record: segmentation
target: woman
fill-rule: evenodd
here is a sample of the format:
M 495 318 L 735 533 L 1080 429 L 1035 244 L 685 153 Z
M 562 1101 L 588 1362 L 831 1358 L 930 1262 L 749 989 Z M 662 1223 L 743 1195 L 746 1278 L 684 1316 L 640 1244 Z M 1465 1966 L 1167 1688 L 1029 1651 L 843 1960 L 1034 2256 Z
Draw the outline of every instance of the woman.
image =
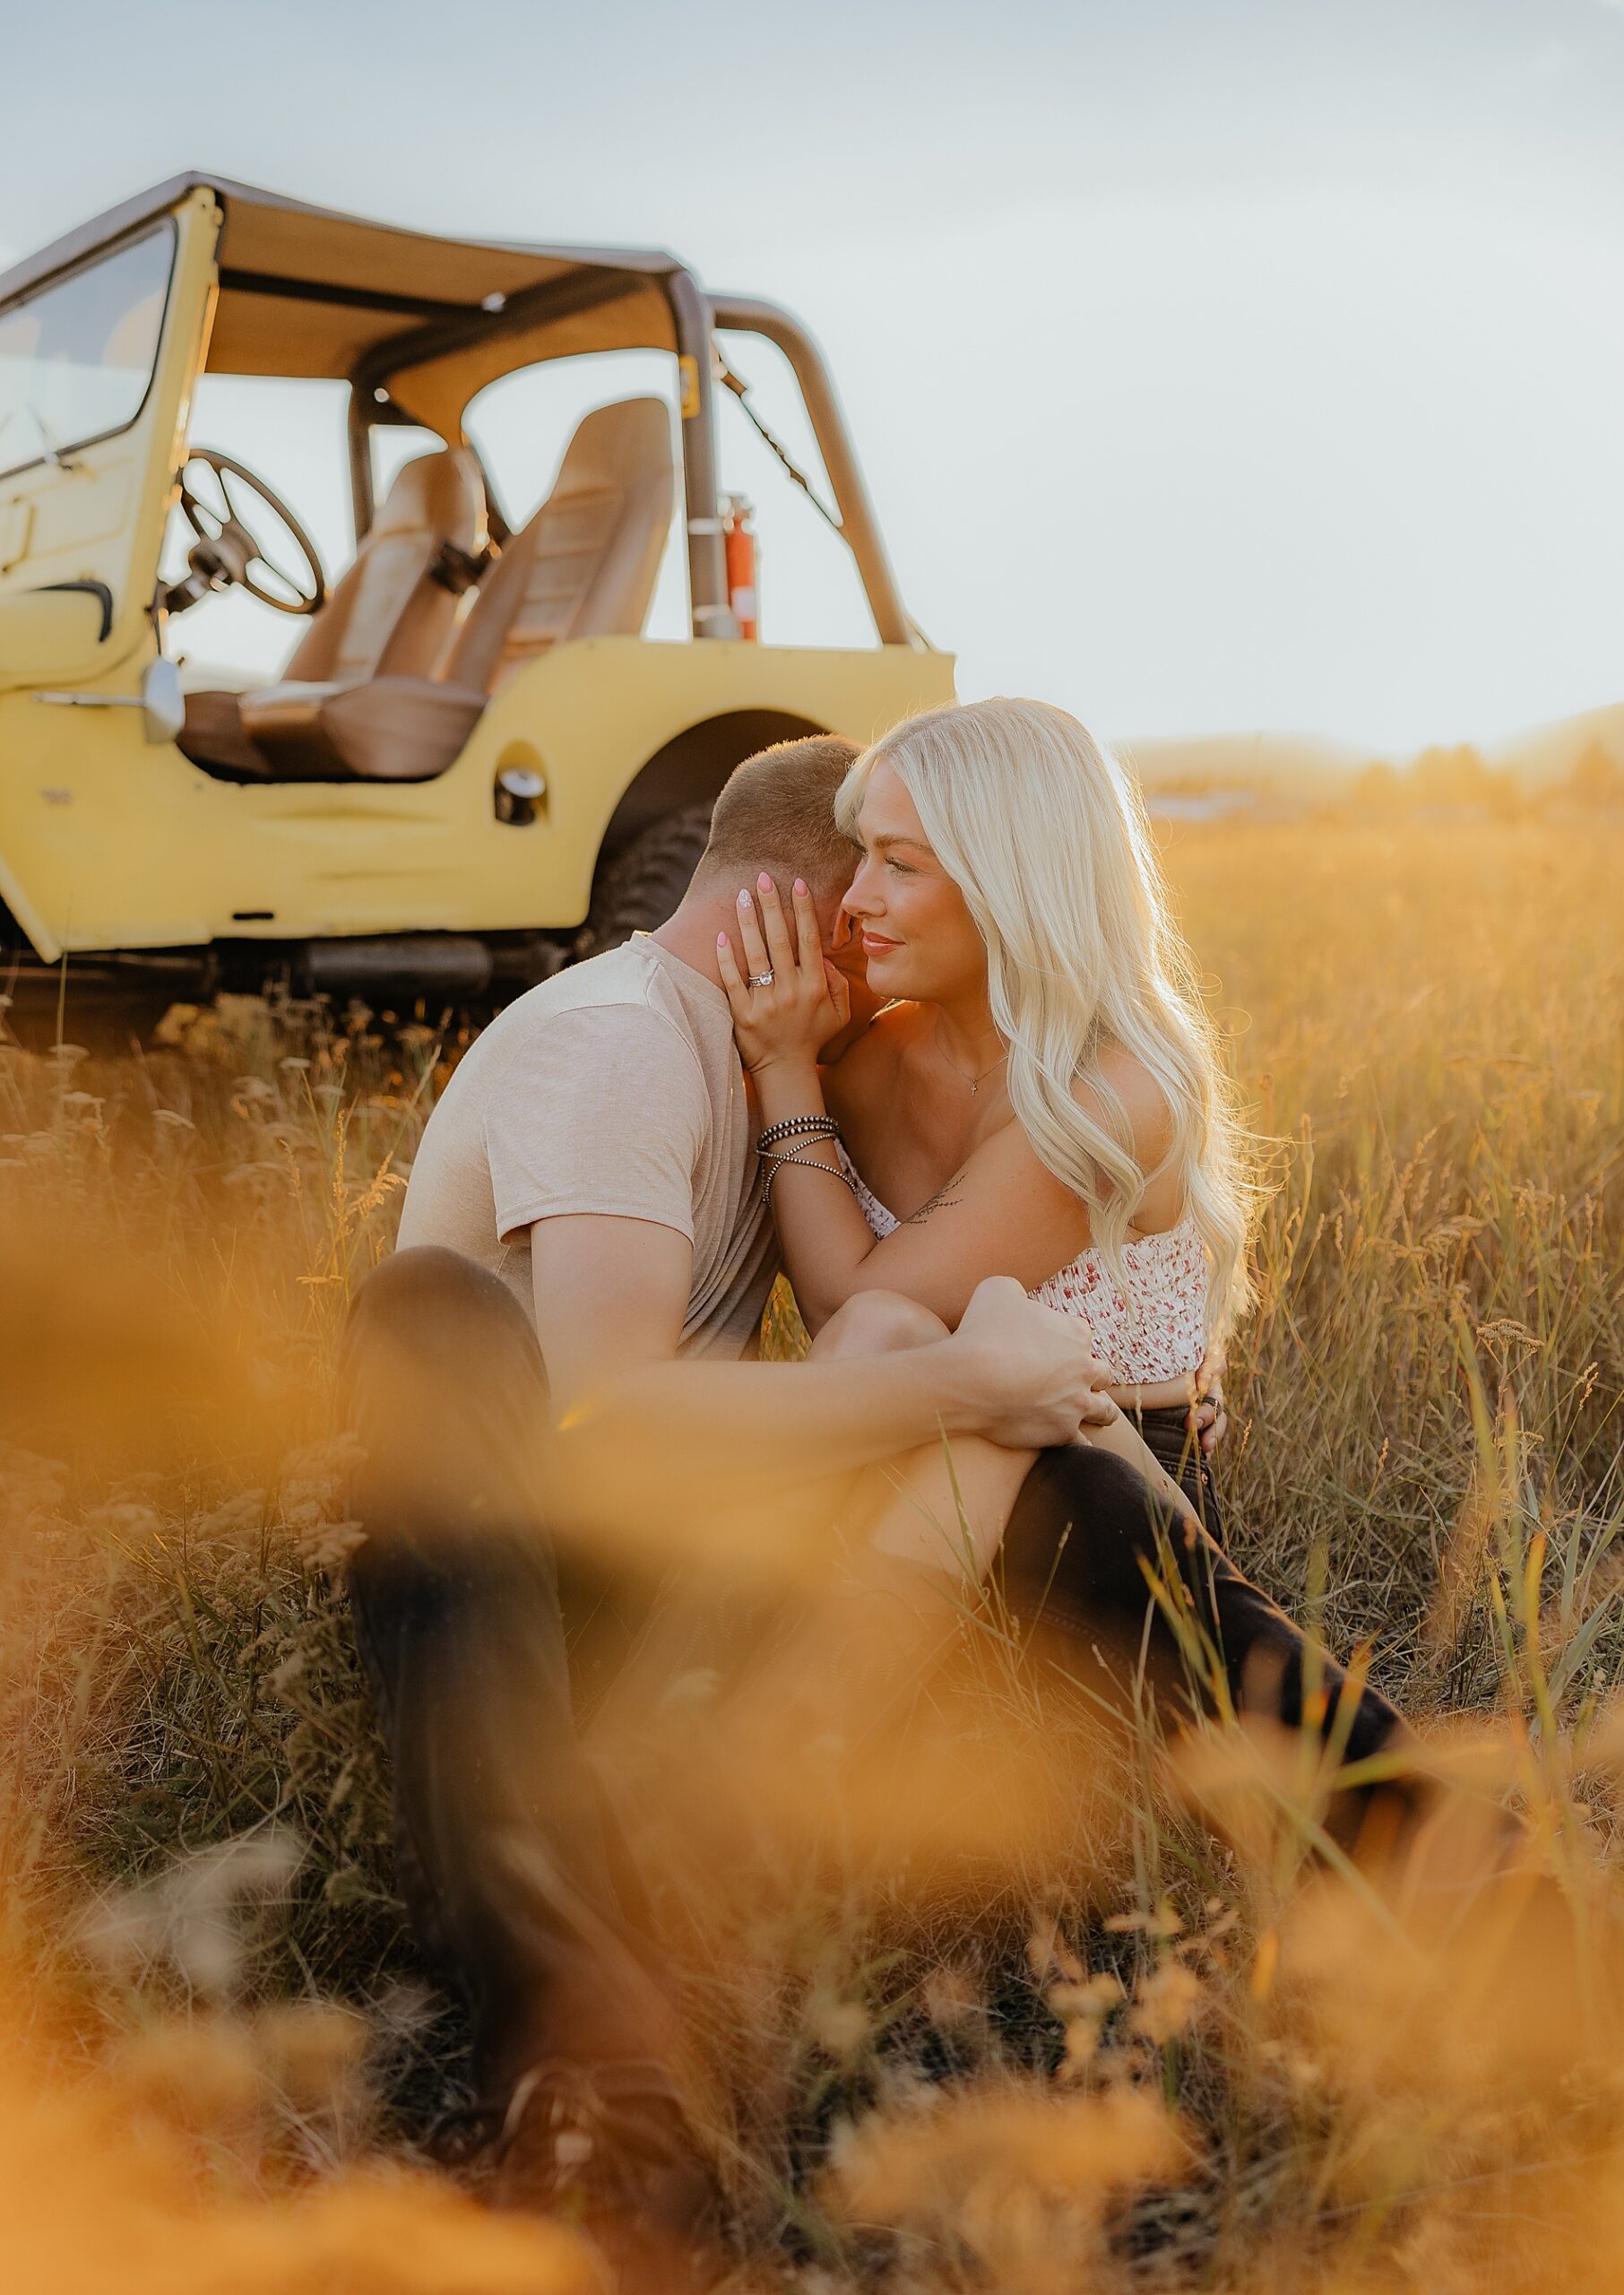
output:
M 1002 699 L 926 712 L 895 728 L 859 758 L 839 795 L 839 817 L 862 849 L 845 908 L 866 959 L 868 991 L 891 1000 L 834 1065 L 819 1068 L 817 1052 L 849 1023 L 848 985 L 823 956 L 810 896 L 796 885 L 791 924 L 769 879 L 739 894 L 743 969 L 725 937 L 717 948 L 741 1054 L 759 1099 L 763 1169 L 794 1292 L 818 1350 L 875 1344 L 877 1294 L 886 1296 L 889 1343 L 921 1343 L 957 1321 L 978 1281 L 1011 1275 L 1048 1304 L 1087 1321 L 1125 1416 L 1088 1438 L 1128 1458 L 1170 1501 L 1217 1525 L 1206 1458 L 1222 1425 L 1214 1384 L 1195 1425 L 1189 1401 L 1247 1296 L 1248 1200 L 1240 1127 L 1166 903 L 1141 806 L 1122 772 L 1074 718 L 1038 702 Z M 912 1459 L 876 1535 L 882 1546 L 916 1553 L 968 1537 L 964 1563 L 983 1572 L 1032 1458 L 972 1442 Z

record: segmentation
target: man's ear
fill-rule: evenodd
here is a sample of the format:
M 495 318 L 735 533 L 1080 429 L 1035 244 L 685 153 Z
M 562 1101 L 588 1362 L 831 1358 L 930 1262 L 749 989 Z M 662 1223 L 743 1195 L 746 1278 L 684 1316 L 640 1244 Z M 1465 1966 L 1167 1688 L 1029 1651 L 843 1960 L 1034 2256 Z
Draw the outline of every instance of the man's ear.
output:
M 818 922 L 822 944 L 826 952 L 834 952 L 842 946 L 850 936 L 851 923 L 843 909 L 845 888 L 838 891 L 826 891 L 814 896 L 814 905 Z

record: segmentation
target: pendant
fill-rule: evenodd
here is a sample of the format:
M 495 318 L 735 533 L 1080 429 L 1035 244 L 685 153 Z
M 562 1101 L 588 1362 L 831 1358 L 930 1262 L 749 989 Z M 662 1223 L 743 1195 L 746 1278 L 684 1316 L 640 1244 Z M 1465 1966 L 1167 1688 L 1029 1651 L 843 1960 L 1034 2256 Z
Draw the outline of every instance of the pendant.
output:
M 970 1088 L 972 1096 L 976 1096 L 979 1088 L 979 1081 L 972 1078 Z

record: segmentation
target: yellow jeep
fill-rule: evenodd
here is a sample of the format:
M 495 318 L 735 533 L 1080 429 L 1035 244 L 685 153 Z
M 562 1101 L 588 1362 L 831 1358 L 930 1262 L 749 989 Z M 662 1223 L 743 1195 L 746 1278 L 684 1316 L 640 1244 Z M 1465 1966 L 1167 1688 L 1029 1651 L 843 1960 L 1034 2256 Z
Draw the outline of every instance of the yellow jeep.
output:
M 0 992 L 171 1000 L 283 979 L 299 990 L 474 1002 L 507 993 L 667 913 L 692 871 L 713 792 L 736 760 L 772 740 L 826 729 L 862 741 L 904 713 L 952 697 L 953 660 L 926 645 L 903 610 L 826 369 L 807 333 L 773 304 L 711 291 L 662 252 L 471 244 L 373 224 L 212 177 L 185 176 L 127 203 L 0 276 Z M 816 488 L 756 415 L 723 350 L 739 333 L 765 337 L 787 360 L 878 642 L 845 649 L 758 644 L 741 635 L 718 472 L 718 404 L 734 395 L 815 502 Z M 586 411 L 539 507 L 510 522 L 470 406 L 504 377 L 588 359 L 611 385 L 631 352 L 666 385 Z M 300 618 L 299 641 L 278 671 L 211 676 L 188 640 L 229 590 L 233 611 Z M 354 551 L 330 585 L 299 511 L 254 472 L 274 450 L 300 480 L 347 468 Z M 678 498 L 683 505 L 687 593 L 672 637 L 644 636 Z M 246 459 L 193 437 L 193 419 L 225 391 L 247 429 Z M 289 387 L 315 399 L 277 412 Z

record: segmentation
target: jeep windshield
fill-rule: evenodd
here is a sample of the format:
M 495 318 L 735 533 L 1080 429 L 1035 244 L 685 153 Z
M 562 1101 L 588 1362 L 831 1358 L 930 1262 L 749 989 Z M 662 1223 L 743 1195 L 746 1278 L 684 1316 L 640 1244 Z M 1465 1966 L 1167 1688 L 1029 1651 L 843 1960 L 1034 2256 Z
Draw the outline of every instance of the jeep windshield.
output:
M 141 411 L 153 375 L 176 245 L 175 228 L 167 221 L 102 257 L 35 290 L 0 311 L 0 475 L 50 460 L 126 429 Z

